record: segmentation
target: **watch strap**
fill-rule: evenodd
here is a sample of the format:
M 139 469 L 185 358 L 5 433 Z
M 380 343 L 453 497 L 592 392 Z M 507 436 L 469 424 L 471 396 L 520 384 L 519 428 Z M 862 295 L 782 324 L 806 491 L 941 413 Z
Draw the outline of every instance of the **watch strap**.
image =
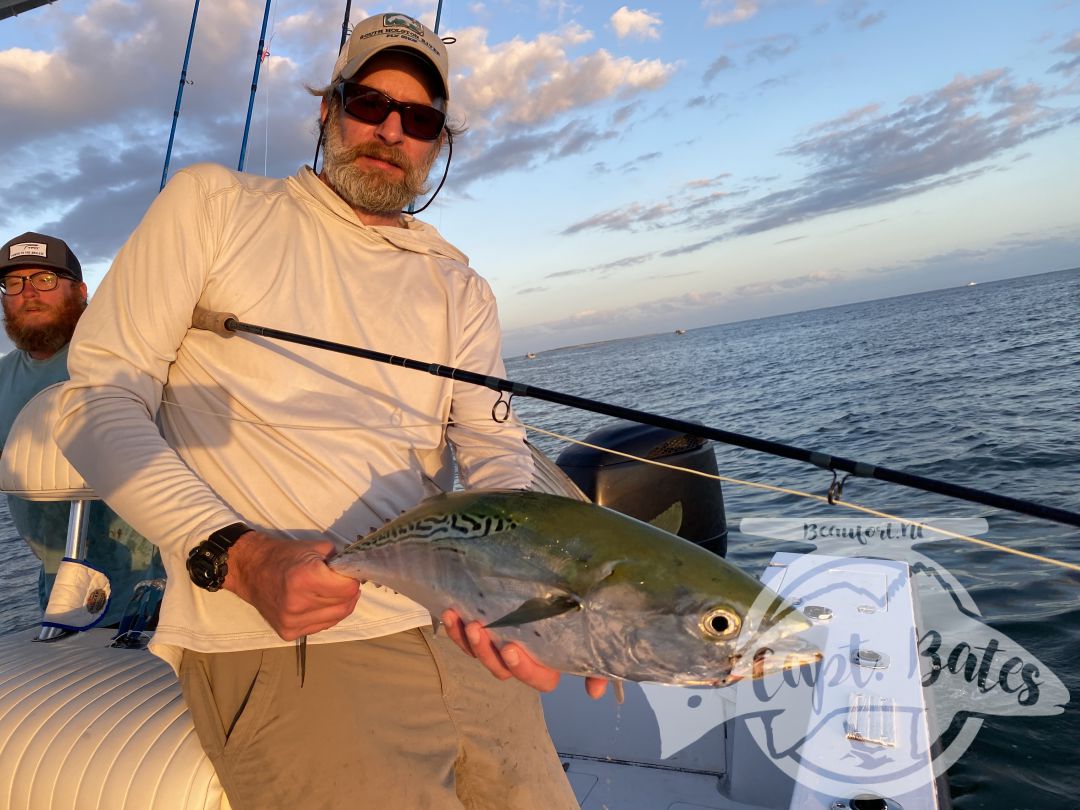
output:
M 238 540 L 241 536 L 251 530 L 247 525 L 241 522 L 237 522 L 224 527 L 211 533 L 205 542 L 205 544 L 210 546 L 215 552 L 220 554 L 228 551 Z
M 191 550 L 188 555 L 186 566 L 191 581 L 198 587 L 211 592 L 216 592 L 222 588 L 228 573 L 228 551 L 242 535 L 251 530 L 245 523 L 234 523 L 217 530 Z

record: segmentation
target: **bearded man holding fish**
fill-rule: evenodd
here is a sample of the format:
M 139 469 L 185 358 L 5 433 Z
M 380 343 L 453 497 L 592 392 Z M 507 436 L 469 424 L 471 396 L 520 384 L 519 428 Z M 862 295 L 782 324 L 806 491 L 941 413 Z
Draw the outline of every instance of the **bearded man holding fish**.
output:
M 56 440 L 100 497 L 161 549 L 169 582 L 151 650 L 175 668 L 200 739 L 234 809 L 367 807 L 567 810 L 578 806 L 546 729 L 537 692 L 554 688 L 561 670 L 585 675 L 588 693 L 599 698 L 609 677 L 719 685 L 811 659 L 789 641 L 810 624 L 792 608 L 720 558 L 664 532 L 578 501 L 529 491 L 536 467 L 518 424 L 494 420 L 492 396 L 485 388 L 255 336 L 203 329 L 201 312 L 231 312 L 242 320 L 502 377 L 498 320 L 492 292 L 459 251 L 402 209 L 421 192 L 436 156 L 455 131 L 446 125 L 449 68 L 445 42 L 405 14 L 381 14 L 356 25 L 321 95 L 320 124 L 326 147 L 325 168 L 274 181 L 202 163 L 176 173 L 119 254 L 74 333 Z M 432 480 L 448 491 L 449 447 L 466 491 L 423 500 Z
M 65 454 L 99 495 L 160 548 L 169 585 L 151 650 L 176 669 L 199 736 L 234 808 L 450 807 L 550 810 L 578 807 L 544 724 L 537 688 L 551 688 L 559 675 L 513 647 L 500 656 L 474 624 L 469 632 L 481 661 L 463 654 L 444 633 L 433 634 L 429 610 L 390 589 L 337 573 L 326 565 L 332 554 L 423 500 L 426 479 L 445 480 L 448 444 L 453 446 L 462 482 L 471 489 L 527 488 L 534 469 L 519 425 L 494 422 L 489 392 L 460 383 L 241 335 L 227 338 L 191 327 L 197 306 L 407 356 L 422 355 L 487 374 L 503 375 L 496 307 L 489 286 L 433 228 L 401 212 L 423 189 L 429 171 L 453 130 L 444 125 L 450 91 L 447 45 L 419 22 L 400 14 L 380 14 L 358 24 L 335 64 L 330 84 L 319 92 L 326 159 L 320 175 L 305 167 L 284 181 L 252 176 L 205 163 L 174 175 L 118 255 L 75 333 L 57 438 Z M 301 672 L 294 640 L 310 636 Z M 468 647 L 460 622 L 449 616 L 457 640 Z

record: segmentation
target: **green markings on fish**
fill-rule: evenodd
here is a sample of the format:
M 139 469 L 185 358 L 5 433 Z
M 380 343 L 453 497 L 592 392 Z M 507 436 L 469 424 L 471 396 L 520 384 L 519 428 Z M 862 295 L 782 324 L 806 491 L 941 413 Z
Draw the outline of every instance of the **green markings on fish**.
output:
M 467 620 L 482 620 L 498 643 L 518 642 L 539 662 L 564 672 L 661 683 L 717 686 L 818 660 L 821 654 L 799 636 L 811 623 L 790 604 L 727 561 L 675 535 L 604 508 L 555 495 L 521 491 L 466 491 L 435 496 L 348 547 L 329 564 L 341 573 L 389 587 L 420 603 L 436 617 L 450 607 Z

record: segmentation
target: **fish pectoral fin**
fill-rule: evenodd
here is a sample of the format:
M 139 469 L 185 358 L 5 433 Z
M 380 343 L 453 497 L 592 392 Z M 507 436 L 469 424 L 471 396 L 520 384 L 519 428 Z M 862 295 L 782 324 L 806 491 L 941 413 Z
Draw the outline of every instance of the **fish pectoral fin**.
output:
M 583 608 L 580 599 L 572 594 L 563 593 L 530 599 L 522 603 L 519 607 L 500 618 L 486 625 L 487 628 L 494 628 L 521 625 L 556 616 Z

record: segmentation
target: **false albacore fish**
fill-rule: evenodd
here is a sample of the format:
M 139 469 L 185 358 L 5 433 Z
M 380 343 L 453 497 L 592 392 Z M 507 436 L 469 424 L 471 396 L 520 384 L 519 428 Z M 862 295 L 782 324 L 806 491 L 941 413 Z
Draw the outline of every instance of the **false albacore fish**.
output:
M 562 672 L 659 683 L 717 686 L 818 660 L 821 654 L 798 635 L 812 626 L 792 605 L 725 560 L 675 535 L 599 506 L 549 494 L 524 491 L 467 491 L 437 495 L 347 547 L 329 563 L 338 572 L 394 589 L 429 609 L 434 618 L 450 607 L 466 619 L 484 621 L 498 644 L 517 641 L 538 661 Z

